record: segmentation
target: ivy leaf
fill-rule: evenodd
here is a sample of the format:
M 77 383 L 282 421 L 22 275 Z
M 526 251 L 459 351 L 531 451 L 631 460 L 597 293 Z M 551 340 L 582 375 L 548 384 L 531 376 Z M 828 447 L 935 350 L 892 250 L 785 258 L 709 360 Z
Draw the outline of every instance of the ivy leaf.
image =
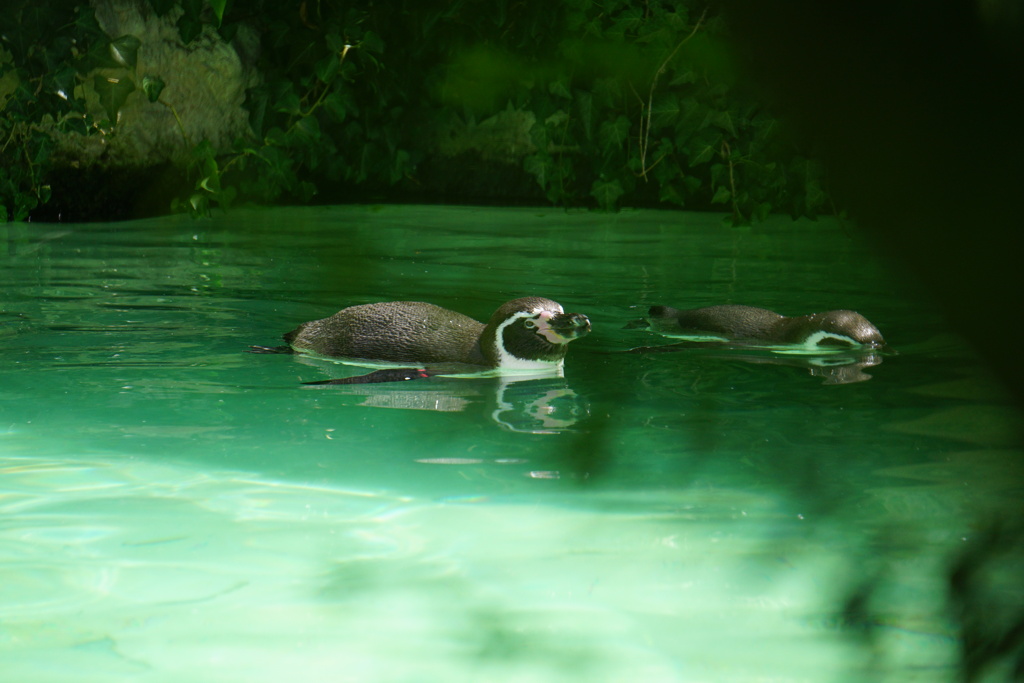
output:
M 550 83 L 548 88 L 550 93 L 555 96 L 567 99 L 571 99 L 572 95 L 565 82 L 558 78 Z
M 545 125 L 549 127 L 556 128 L 566 123 L 569 119 L 569 115 L 563 110 L 559 109 L 545 119 Z
M 359 46 L 364 50 L 378 55 L 384 53 L 385 43 L 377 34 L 372 31 L 366 31 L 359 43 Z
M 659 193 L 659 201 L 665 203 L 673 204 L 681 207 L 685 206 L 685 201 L 682 195 L 671 185 L 666 184 L 661 186 Z
M 613 211 L 617 210 L 617 200 L 625 193 L 619 180 L 605 181 L 599 179 L 593 183 L 590 194 L 596 199 L 600 209 L 607 211 Z
M 307 116 L 299 119 L 290 130 L 288 136 L 288 142 L 293 145 L 304 146 L 315 145 L 320 141 L 321 131 L 317 118 L 313 116 Z
M 196 218 L 210 216 L 210 209 L 208 197 L 201 193 L 194 193 L 189 199 L 189 206 L 191 215 Z
M 145 76 L 142 81 L 142 89 L 150 102 L 157 102 L 165 86 L 164 81 L 158 77 Z
M 74 27 L 83 34 L 89 36 L 96 36 L 105 35 L 98 22 L 95 17 L 95 10 L 86 3 L 75 8 L 76 19 L 74 21 Z
M 176 0 L 149 0 L 149 3 L 157 15 L 161 17 L 167 14 L 173 8 L 176 3 Z
M 49 73 L 45 81 L 47 90 L 67 101 L 74 97 L 74 90 L 76 83 L 76 72 L 73 66 L 69 65 L 64 65 Z
M 771 203 L 767 202 L 760 203 L 754 208 L 752 218 L 756 222 L 764 222 L 769 216 L 772 209 Z
M 219 193 L 221 189 L 220 178 L 219 174 L 212 174 L 202 178 L 198 183 L 198 188 L 205 190 L 215 195 Z
M 130 78 L 118 79 L 105 78 L 97 75 L 94 79 L 94 89 L 99 97 L 100 103 L 112 124 L 116 124 L 118 112 L 125 102 L 127 98 L 136 88 L 134 83 Z
M 186 16 L 199 21 L 204 7 L 204 0 L 179 0 L 179 3 Z
M 344 121 L 347 115 L 349 106 L 349 102 L 351 95 L 337 90 L 335 90 L 326 97 L 323 102 L 323 106 L 333 120 L 339 123 Z
M 694 154 L 689 155 L 689 160 L 690 166 L 697 166 L 711 160 L 716 152 L 716 147 L 710 145 L 706 145 L 698 148 Z
M 217 24 L 218 28 L 222 24 L 226 6 L 228 0 L 208 0 L 209 5 L 217 18 Z
M 136 68 L 138 51 L 141 46 L 141 41 L 133 35 L 128 34 L 120 37 L 111 42 L 109 46 L 110 53 L 115 62 L 127 68 L 132 69 Z
M 232 42 L 236 36 L 241 23 L 232 21 L 227 23 L 222 23 L 219 27 L 217 32 L 225 42 Z
M 711 118 L 713 124 L 724 130 L 725 130 L 735 137 L 737 134 L 731 115 L 729 111 L 721 111 L 715 113 Z
M 593 104 L 593 97 L 590 92 L 580 90 L 575 92 L 574 103 L 577 116 L 582 123 L 585 136 L 589 142 L 592 138 Z
M 270 99 L 270 90 L 268 85 L 264 83 L 247 90 L 245 99 L 242 106 L 249 111 L 249 123 L 255 133 L 259 135 L 265 131 L 264 125 Z
M 59 129 L 72 132 L 82 136 L 88 135 L 90 131 L 90 121 L 83 117 L 74 116 L 65 118 L 59 126 Z
M 411 157 L 408 151 L 403 149 L 399 149 L 396 154 L 390 175 L 390 179 L 392 183 L 396 183 L 406 176 L 411 166 Z
M 524 170 L 534 176 L 542 189 L 547 190 L 547 177 L 548 163 L 545 155 L 539 154 L 535 154 L 527 157 L 524 161 Z
M 673 93 L 665 93 L 658 96 L 652 104 L 651 111 L 652 127 L 656 130 L 664 126 L 672 126 L 679 120 L 682 110 L 678 97 Z
M 299 96 L 291 82 L 276 83 L 272 95 L 274 102 L 274 111 L 296 115 L 301 115 L 301 102 Z
M 315 68 L 316 76 L 323 84 L 330 84 L 334 79 L 340 69 L 341 63 L 339 56 L 337 54 L 331 53 L 316 63 Z
M 193 17 L 186 13 L 181 16 L 176 23 L 182 41 L 186 46 L 193 41 L 202 31 L 202 23 L 198 18 Z
M 330 52 L 340 54 L 349 46 L 348 40 L 340 34 L 332 32 L 326 34 L 324 40 Z
M 613 151 L 619 151 L 624 147 L 628 138 L 630 123 L 628 119 L 621 115 L 613 121 L 606 121 L 600 126 L 599 133 L 599 140 L 602 149 L 606 154 Z

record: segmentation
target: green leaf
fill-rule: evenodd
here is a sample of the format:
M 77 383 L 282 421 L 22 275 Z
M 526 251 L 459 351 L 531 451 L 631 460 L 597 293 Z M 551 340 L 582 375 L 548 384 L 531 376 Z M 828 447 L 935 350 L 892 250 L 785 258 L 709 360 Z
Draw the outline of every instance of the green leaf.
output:
M 157 102 L 166 84 L 159 77 L 145 76 L 142 81 L 142 89 L 150 102 Z
M 764 222 L 769 216 L 773 206 L 768 202 L 761 202 L 754 209 L 752 218 L 756 222 Z
M 732 117 L 729 111 L 721 111 L 715 113 L 712 117 L 712 123 L 722 129 L 725 130 L 735 137 L 737 133 Z
M 724 186 L 719 186 L 715 193 L 715 194 L 711 201 L 712 204 L 721 204 L 728 203 L 732 197 L 731 192 Z
M 628 138 L 630 126 L 629 120 L 624 116 L 621 115 L 613 121 L 606 121 L 601 124 L 598 136 L 602 151 L 606 153 L 622 150 Z
M 319 141 L 321 136 L 321 132 L 318 120 L 315 116 L 307 116 L 299 119 L 289 131 L 288 140 L 290 144 L 309 145 L 316 145 Z
M 729 165 L 722 163 L 717 163 L 712 165 L 710 169 L 712 184 L 715 186 L 724 185 L 730 182 L 729 179 Z
M 673 126 L 678 121 L 682 111 L 679 99 L 674 93 L 663 93 L 656 97 L 652 104 L 651 111 L 651 125 L 655 131 L 664 126 Z
M 617 210 L 617 200 L 625 193 L 619 180 L 605 181 L 600 179 L 593 182 L 590 194 L 596 199 L 600 209 L 607 211 L 613 211 Z
M 525 158 L 524 163 L 524 170 L 534 176 L 542 189 L 547 190 L 547 174 L 549 162 L 547 156 L 542 154 L 534 154 Z
M 377 34 L 372 31 L 366 31 L 362 38 L 359 42 L 359 46 L 362 50 L 379 55 L 384 52 L 385 44 L 383 40 Z
M 213 11 L 217 19 L 217 26 L 219 27 L 223 21 L 223 18 L 228 0 L 208 0 L 209 6 Z
M 45 80 L 47 91 L 56 94 L 64 100 L 68 100 L 74 97 L 74 90 L 76 83 L 76 71 L 73 66 L 66 64 L 52 71 Z
M 257 135 L 261 135 L 265 129 L 265 122 L 268 123 L 267 118 L 267 112 L 270 99 L 270 89 L 266 82 L 246 90 L 246 96 L 242 106 L 249 111 L 249 122 L 252 129 Z
M 291 82 L 279 83 L 272 96 L 274 111 L 296 115 L 301 114 L 301 101 Z
M 202 31 L 202 22 L 197 18 L 184 13 L 176 22 L 182 42 L 187 45 L 192 42 L 195 38 L 199 36 Z
M 689 158 L 689 162 L 691 166 L 697 166 L 711 160 L 716 152 L 716 147 L 711 145 L 705 145 L 698 148 L 695 154 L 691 154 Z
M 408 151 L 403 149 L 399 149 L 396 154 L 390 175 L 390 180 L 392 184 L 396 183 L 406 176 L 409 171 L 411 164 L 411 157 Z
M 216 194 L 220 192 L 220 175 L 211 175 L 200 179 L 197 187 L 213 194 Z
M 141 41 L 133 35 L 124 35 L 110 42 L 109 48 L 111 56 L 117 63 L 127 68 L 132 69 L 136 68 L 138 51 L 141 46 Z
M 157 15 L 161 17 L 167 14 L 176 5 L 176 0 L 149 0 L 149 4 Z
M 559 109 L 544 120 L 545 125 L 552 128 L 556 128 L 565 124 L 569 120 L 569 115 L 563 110 Z
M 313 183 L 306 181 L 301 181 L 296 185 L 294 192 L 300 202 L 304 203 L 309 202 L 316 193 L 317 189 Z
M 179 0 L 179 4 L 183 10 L 185 15 L 197 21 L 201 19 L 201 15 L 203 10 L 204 0 Z
M 220 25 L 217 31 L 218 33 L 224 41 L 230 43 L 234 40 L 241 25 L 240 22 L 234 21 L 230 21 Z
M 136 88 L 134 83 L 130 78 L 118 79 L 111 79 L 96 75 L 94 79 L 94 88 L 105 111 L 112 125 L 116 125 L 118 112 L 125 102 L 127 98 Z
M 574 103 L 577 116 L 581 122 L 583 127 L 585 137 L 589 142 L 592 138 L 593 104 L 593 97 L 591 92 L 579 90 L 575 92 Z
M 323 107 L 335 122 L 340 123 L 344 121 L 347 115 L 351 96 L 349 93 L 338 90 L 334 90 L 323 100 Z
M 83 34 L 87 36 L 94 36 L 105 35 L 103 31 L 100 27 L 95 17 L 95 10 L 86 3 L 84 3 L 75 8 L 76 19 L 74 21 L 75 28 Z
M 337 54 L 331 53 L 316 63 L 315 68 L 316 77 L 324 84 L 330 84 L 334 79 L 340 69 L 341 63 Z
M 324 40 L 328 48 L 332 53 L 341 54 L 349 44 L 348 40 L 340 34 L 332 32 L 326 34 Z
M 560 79 L 550 82 L 548 89 L 551 94 L 566 99 L 571 99 L 572 95 L 566 83 Z
M 193 217 L 210 217 L 210 212 L 209 200 L 206 194 L 196 193 L 189 198 L 189 204 L 190 212 Z

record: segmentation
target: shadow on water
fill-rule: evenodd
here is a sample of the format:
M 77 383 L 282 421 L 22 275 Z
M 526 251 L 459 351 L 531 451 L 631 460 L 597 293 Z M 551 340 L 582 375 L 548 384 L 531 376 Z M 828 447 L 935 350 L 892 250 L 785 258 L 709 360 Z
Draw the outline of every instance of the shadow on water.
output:
M 873 241 L 887 251 L 893 262 L 923 282 L 954 327 L 985 355 L 992 370 L 1016 400 L 1018 409 L 1024 404 L 1024 355 L 1020 351 L 1023 318 L 1014 312 L 1024 309 L 1024 273 L 1018 263 L 1022 246 L 1017 195 L 1024 179 L 1021 86 L 1024 69 L 1024 17 L 1017 2 L 955 2 L 925 10 L 920 3 L 790 3 L 784 8 L 743 0 L 730 0 L 726 5 L 751 87 L 789 118 L 796 139 L 819 150 L 828 167 L 835 195 L 853 210 Z M 948 607 L 961 645 L 959 670 L 962 681 L 1019 680 L 1024 676 L 1024 606 L 1019 597 L 1024 555 L 1020 506 L 1011 504 L 976 515 L 970 540 L 946 565 Z M 878 568 L 847 598 L 848 611 L 863 623 L 866 605 L 876 609 L 888 569 Z M 1019 432 L 1007 440 L 1020 447 Z

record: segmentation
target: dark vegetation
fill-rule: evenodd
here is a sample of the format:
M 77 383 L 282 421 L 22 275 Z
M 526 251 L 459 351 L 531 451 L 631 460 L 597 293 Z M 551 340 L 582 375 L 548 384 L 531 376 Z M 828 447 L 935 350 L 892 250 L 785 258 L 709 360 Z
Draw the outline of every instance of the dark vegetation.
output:
M 1024 274 L 1019 262 L 1024 246 L 1016 198 L 1024 184 L 1024 92 L 1024 10 L 1020 3 L 1000 0 L 985 4 L 956 0 L 939 6 L 916 2 L 845 2 L 729 0 L 728 17 L 741 65 L 767 102 L 793 126 L 796 135 L 813 145 L 830 175 L 832 194 L 852 213 L 874 243 L 889 254 L 900 271 L 923 284 L 958 332 L 975 344 L 1020 405 L 1024 405 L 1024 360 L 1019 341 L 1024 333 Z M 1020 505 L 1012 505 L 972 520 L 977 532 L 946 569 L 949 614 L 961 647 L 959 681 L 1023 680 L 1024 674 L 1024 606 L 1019 598 L 1024 546 Z M 864 583 L 848 595 L 846 615 L 849 627 L 863 634 L 868 646 L 883 620 L 885 584 L 890 567 L 866 564 Z
M 291 203 L 388 200 L 533 202 L 572 207 L 666 206 L 726 211 L 734 224 L 746 223 L 776 211 L 804 217 L 831 210 L 820 165 L 784 135 L 778 121 L 739 86 L 727 26 L 717 8 L 699 0 L 659 2 L 569 0 L 557 3 L 449 0 L 279 2 L 210 0 L 145 0 L 156 15 L 174 17 L 184 47 L 211 28 L 230 43 L 244 24 L 260 36 L 256 67 L 262 80 L 246 94 L 252 134 L 239 138 L 232 149 L 215 149 L 203 140 L 193 141 L 190 168 L 156 168 L 130 175 L 134 182 L 110 183 L 103 170 L 57 173 L 51 129 L 93 136 L 114 130 L 118 111 L 132 97 L 158 102 L 168 76 L 135 72 L 140 41 L 135 36 L 106 36 L 84 0 L 57 0 L 45 3 L 18 0 L 0 16 L 0 69 L 10 85 L 0 115 L 0 219 L 55 218 L 77 205 L 99 204 L 95 219 L 117 216 L 118 196 L 96 200 L 98 186 L 136 197 L 144 181 L 175 192 L 174 208 L 202 215 L 236 201 Z M 467 127 L 509 111 L 529 116 L 517 157 L 495 161 L 470 152 L 444 156 L 437 151 L 438 132 Z M 105 115 L 89 115 L 80 86 L 94 85 Z M 96 68 L 123 68 L 116 84 L 94 75 Z M 146 211 L 169 211 L 169 201 Z

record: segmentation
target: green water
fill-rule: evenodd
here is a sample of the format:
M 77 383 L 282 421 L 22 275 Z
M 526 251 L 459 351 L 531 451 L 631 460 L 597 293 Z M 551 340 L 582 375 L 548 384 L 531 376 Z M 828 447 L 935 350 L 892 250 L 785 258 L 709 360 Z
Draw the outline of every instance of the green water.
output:
M 553 210 L 432 207 L 343 207 L 233 212 L 206 222 L 177 218 L 117 225 L 0 225 L 0 625 L 0 680 L 35 681 L 752 681 L 957 680 L 961 625 L 948 607 L 949 566 L 997 519 L 1019 518 L 1022 472 L 1018 418 L 993 379 L 919 292 L 837 224 L 776 220 L 752 230 L 724 229 L 718 216 L 662 212 L 570 214 Z M 525 295 L 544 295 L 590 317 L 594 332 L 570 346 L 564 377 L 521 381 L 441 378 L 389 385 L 304 386 L 300 383 L 354 373 L 351 367 L 296 357 L 246 354 L 248 344 L 276 345 L 282 332 L 350 304 L 423 299 L 484 320 L 502 301 Z M 689 307 L 740 302 L 794 315 L 834 308 L 858 309 L 880 328 L 895 351 L 842 385 L 805 363 L 763 350 L 682 347 L 670 352 L 624 353 L 631 348 L 669 343 L 626 325 L 652 304 Z M 993 564 L 985 590 L 995 605 L 1020 605 L 1019 583 L 1005 563 Z

